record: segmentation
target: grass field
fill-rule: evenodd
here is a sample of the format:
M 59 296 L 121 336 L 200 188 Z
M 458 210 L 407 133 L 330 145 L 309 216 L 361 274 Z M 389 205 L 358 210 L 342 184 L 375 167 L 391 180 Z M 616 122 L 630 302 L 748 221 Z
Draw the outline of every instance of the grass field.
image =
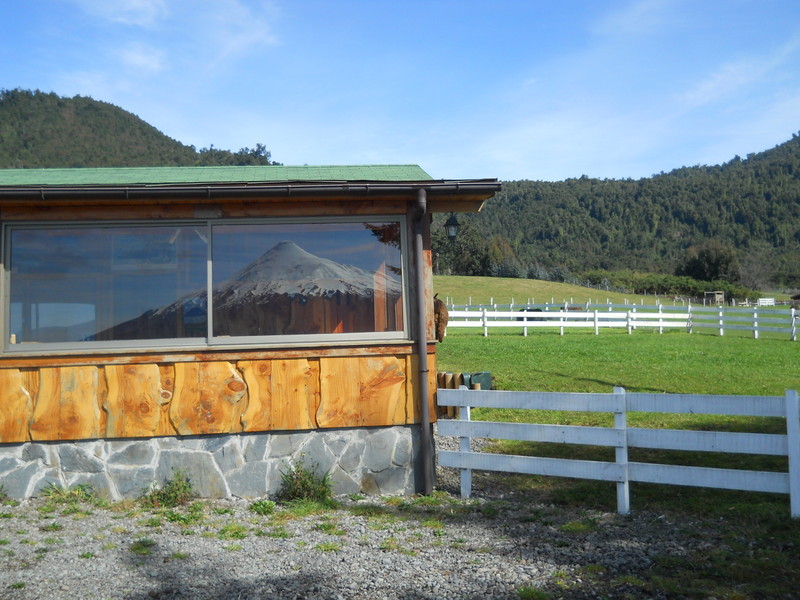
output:
M 554 302 L 559 303 L 566 301 L 582 303 L 589 301 L 604 303 L 607 299 L 614 303 L 636 303 L 655 304 L 657 298 L 664 303 L 671 302 L 670 297 L 621 293 L 547 281 L 509 278 L 446 276 L 434 276 L 434 288 L 441 299 L 450 298 L 457 304 L 466 304 L 471 297 L 473 303 L 489 303 L 491 298 L 498 303 L 508 303 L 513 298 L 516 303 L 524 302 L 533 297 L 536 303 Z M 783 293 L 769 293 L 777 299 L 786 300 L 789 296 Z
M 459 372 L 491 371 L 498 389 L 610 393 L 615 385 L 634 392 L 758 395 L 782 395 L 786 389 L 800 389 L 799 343 L 782 338 L 755 339 L 738 335 L 720 337 L 710 332 L 701 333 L 637 331 L 632 334 L 604 330 L 598 337 L 587 331 L 570 331 L 561 337 L 556 330 L 535 331 L 524 337 L 518 332 L 493 330 L 487 339 L 477 330 L 453 329 L 438 348 L 437 370 Z M 648 578 L 641 580 L 642 597 L 735 598 L 800 598 L 800 521 L 789 519 L 789 496 L 636 483 L 631 486 L 631 509 L 669 515 L 682 523 L 700 522 L 716 531 L 715 543 L 707 552 L 672 564 L 654 564 Z M 478 474 L 538 502 L 614 512 L 616 506 L 615 485 L 608 483 L 556 478 L 494 474 Z M 636 414 L 629 419 L 632 426 L 786 433 L 783 419 L 765 419 L 695 415 Z M 631 450 L 630 460 L 727 468 L 787 471 L 786 459 L 781 457 Z M 549 411 L 482 410 L 473 411 L 476 419 L 609 426 L 613 423 L 611 415 Z M 613 449 L 579 446 L 496 441 L 493 451 L 517 454 L 593 460 L 613 460 Z M 519 288 L 508 288 L 508 296 L 522 297 Z

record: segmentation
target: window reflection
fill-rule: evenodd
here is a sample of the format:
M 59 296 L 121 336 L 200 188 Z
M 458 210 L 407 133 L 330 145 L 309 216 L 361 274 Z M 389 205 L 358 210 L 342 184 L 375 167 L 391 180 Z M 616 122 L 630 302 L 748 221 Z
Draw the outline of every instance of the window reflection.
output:
M 10 333 L 15 342 L 52 343 L 101 340 L 105 341 L 206 336 L 205 316 L 198 328 L 196 313 L 180 310 L 156 319 L 152 318 L 181 297 L 205 287 L 206 243 L 193 227 L 99 228 L 73 229 L 15 229 L 11 236 L 11 279 Z
M 12 228 L 10 235 L 9 281 L 10 285 L 9 336 L 10 343 L 55 343 L 208 337 L 208 242 L 211 233 L 213 332 L 214 337 L 274 336 L 404 331 L 400 221 L 388 222 L 269 223 L 169 226 L 42 228 Z
M 389 223 L 358 223 L 221 225 L 213 227 L 213 319 L 215 336 L 251 336 L 401 331 L 403 327 L 400 239 L 399 222 Z

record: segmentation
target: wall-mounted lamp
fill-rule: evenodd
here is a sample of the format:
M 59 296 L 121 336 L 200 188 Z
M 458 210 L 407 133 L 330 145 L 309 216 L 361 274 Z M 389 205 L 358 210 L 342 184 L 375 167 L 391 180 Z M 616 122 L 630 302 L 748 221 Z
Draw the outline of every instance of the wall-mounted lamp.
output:
M 444 226 L 448 239 L 453 243 L 454 243 L 458 233 L 459 227 L 460 226 L 453 212 L 452 214 L 446 222 Z

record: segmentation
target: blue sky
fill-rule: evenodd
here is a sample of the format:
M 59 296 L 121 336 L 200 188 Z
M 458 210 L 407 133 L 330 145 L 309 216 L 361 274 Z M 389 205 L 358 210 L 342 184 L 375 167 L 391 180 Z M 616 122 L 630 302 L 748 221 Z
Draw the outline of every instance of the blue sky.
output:
M 480 178 L 559 180 L 570 177 L 637 178 L 683 166 L 716 164 L 781 144 L 800 129 L 800 3 L 796 0 L 403 0 L 9 0 L 0 4 L 0 88 L 37 89 L 65 96 L 83 95 L 119 105 L 182 143 L 235 150 L 261 142 L 284 164 L 418 164 L 437 179 Z

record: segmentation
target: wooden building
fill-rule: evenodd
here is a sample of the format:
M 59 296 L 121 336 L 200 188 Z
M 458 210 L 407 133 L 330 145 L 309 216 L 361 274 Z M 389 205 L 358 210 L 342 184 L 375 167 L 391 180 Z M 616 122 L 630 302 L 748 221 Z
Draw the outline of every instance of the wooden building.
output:
M 430 421 L 435 415 L 435 357 L 429 215 L 434 212 L 474 212 L 501 187 L 496 180 L 434 180 L 417 166 L 292 167 L 228 167 L 2 170 L 0 176 L 3 269 L 0 371 L 0 484 L 12 497 L 34 496 L 49 484 L 68 486 L 83 482 L 114 498 L 136 496 L 149 482 L 167 479 L 175 467 L 187 471 L 201 495 L 259 496 L 276 490 L 281 469 L 300 459 L 330 473 L 337 491 L 396 492 L 430 491 L 432 472 Z

